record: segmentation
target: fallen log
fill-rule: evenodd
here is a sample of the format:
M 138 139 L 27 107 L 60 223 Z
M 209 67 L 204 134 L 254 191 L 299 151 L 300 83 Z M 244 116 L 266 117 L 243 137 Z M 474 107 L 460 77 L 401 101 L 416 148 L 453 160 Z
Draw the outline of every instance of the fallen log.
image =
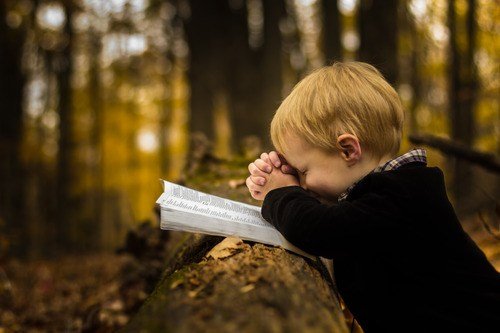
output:
M 136 315 L 120 332 L 291 332 L 348 332 L 332 280 L 324 268 L 320 263 L 298 256 L 280 248 L 245 242 L 234 238 L 227 238 L 214 247 L 222 238 L 210 236 L 190 235 L 182 241 L 175 254 L 169 261 L 162 279 Z

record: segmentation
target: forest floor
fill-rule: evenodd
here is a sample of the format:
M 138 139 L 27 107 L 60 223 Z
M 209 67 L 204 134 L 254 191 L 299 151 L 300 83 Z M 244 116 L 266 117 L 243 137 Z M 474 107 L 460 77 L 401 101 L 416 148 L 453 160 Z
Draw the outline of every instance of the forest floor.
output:
M 161 275 L 167 255 L 172 251 L 172 242 L 168 238 L 176 235 L 162 230 L 151 224 L 142 224 L 129 234 L 122 250 L 115 253 L 88 255 L 69 255 L 50 260 L 22 261 L 11 259 L 0 264 L 0 333 L 18 332 L 112 332 L 125 325 L 150 293 Z M 248 172 L 240 167 L 239 171 L 226 173 L 204 181 L 195 181 L 197 189 L 214 194 L 231 198 L 252 203 L 245 186 L 243 174 Z M 485 253 L 496 269 L 500 271 L 500 241 L 488 231 L 480 214 L 462 220 L 464 228 Z
M 9 305 L 0 312 L 0 333 L 17 332 L 112 332 L 126 324 L 148 295 L 161 273 L 163 252 L 157 251 L 162 254 L 155 257 L 147 257 L 131 253 L 76 256 L 70 255 L 54 260 L 44 260 L 25 262 L 10 260 L 0 270 L 0 283 L 4 285 L 3 292 L 0 296 L 0 304 Z M 475 217 L 466 221 L 465 228 L 485 253 L 496 268 L 500 272 L 500 242 L 487 232 Z M 158 249 L 158 244 L 151 247 L 151 249 Z M 155 230 L 147 230 L 153 234 Z

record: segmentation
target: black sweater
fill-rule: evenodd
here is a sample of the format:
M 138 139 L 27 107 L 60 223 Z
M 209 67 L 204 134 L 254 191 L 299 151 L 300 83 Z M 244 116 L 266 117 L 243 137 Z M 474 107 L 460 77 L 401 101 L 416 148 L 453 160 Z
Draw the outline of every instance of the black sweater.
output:
M 272 224 L 292 243 L 310 254 L 333 259 L 335 280 L 341 296 L 366 333 L 377 332 L 500 332 L 500 275 L 488 261 L 484 254 L 463 230 L 447 197 L 442 170 L 436 167 L 426 167 L 419 163 L 409 163 L 396 170 L 372 173 L 364 177 L 352 190 L 345 201 L 330 206 L 322 204 L 297 185 L 275 189 L 266 195 L 262 208 L 262 216 Z

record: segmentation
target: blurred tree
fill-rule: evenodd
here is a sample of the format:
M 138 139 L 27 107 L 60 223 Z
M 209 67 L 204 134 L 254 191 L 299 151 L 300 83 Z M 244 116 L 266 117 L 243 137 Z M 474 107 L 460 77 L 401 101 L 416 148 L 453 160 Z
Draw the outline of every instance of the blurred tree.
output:
M 193 0 L 190 3 L 190 14 L 186 19 L 185 25 L 190 52 L 190 63 L 189 76 L 191 87 L 191 132 L 203 131 L 211 141 L 216 139 L 214 112 L 216 108 L 215 100 L 221 109 L 220 100 L 225 102 L 232 118 L 233 142 L 239 142 L 247 135 L 256 134 L 269 144 L 268 131 L 267 126 L 281 100 L 282 78 L 282 51 L 280 23 L 286 14 L 284 1 L 263 1 L 263 44 L 254 52 L 249 45 L 247 10 L 243 1 L 234 1 L 220 0 L 212 2 Z
M 160 144 L 159 148 L 160 170 L 162 177 L 166 177 L 172 165 L 171 161 L 172 157 L 169 153 L 169 143 L 172 144 L 169 140 L 169 134 L 173 116 L 174 103 L 173 102 L 174 82 L 175 78 L 173 74 L 174 70 L 170 68 L 165 75 L 164 82 L 164 88 L 166 92 L 161 101 L 161 108 L 159 120 L 159 140 Z M 175 30 L 178 34 L 183 31 L 183 23 L 178 10 L 175 10 L 174 1 L 152 0 L 148 9 L 150 15 L 152 15 L 162 8 L 169 8 L 173 13 L 170 20 L 164 21 L 163 31 L 166 37 L 173 40 Z M 177 56 L 171 47 L 160 51 L 161 55 L 172 68 L 176 62 Z
M 339 9 L 337 0 L 322 0 L 323 30 L 323 41 L 326 64 L 330 64 L 334 61 L 342 61 L 341 29 L 341 25 Z
M 283 56 L 280 25 L 286 17 L 286 8 L 283 0 L 267 1 L 263 0 L 264 30 L 262 52 L 262 60 L 260 68 L 261 78 L 261 100 L 260 113 L 254 117 L 261 117 L 263 134 L 260 135 L 263 140 L 264 147 L 270 147 L 270 138 L 268 132 L 268 128 L 275 111 L 281 102 L 283 82 L 282 77 Z
M 374 63 L 392 83 L 397 82 L 406 106 L 411 110 L 411 130 L 429 132 L 443 136 L 450 133 L 453 139 L 484 150 L 498 149 L 497 49 L 495 23 L 495 6 L 488 0 L 436 1 L 384 1 L 212 0 L 87 1 L 81 0 L 5 0 L 0 3 L 0 95 L 3 111 L 0 115 L 0 225 L 9 225 L 9 243 L 29 244 L 31 253 L 42 253 L 47 244 L 57 244 L 78 249 L 103 247 L 111 250 L 121 239 L 121 230 L 148 216 L 156 194 L 150 187 L 159 175 L 180 180 L 184 167 L 190 125 L 192 131 L 204 131 L 223 151 L 231 145 L 233 149 L 248 135 L 255 134 L 268 143 L 268 125 L 281 99 L 305 73 L 335 59 L 352 59 L 359 48 L 359 59 Z M 469 178 L 459 162 L 456 173 L 457 187 L 465 194 Z M 405 5 L 406 17 L 397 22 L 397 5 Z M 486 177 L 475 176 L 474 188 L 490 182 Z M 254 155 L 259 141 L 254 138 L 247 141 Z M 442 163 L 434 153 L 431 163 Z M 191 99 L 191 116 L 187 103 Z M 451 115 L 447 112 L 447 96 Z
M 232 65 L 232 51 L 229 47 L 231 26 L 229 20 L 231 13 L 227 0 L 206 1 L 200 0 L 191 0 L 189 6 L 190 13 L 184 14 L 187 39 L 190 48 L 189 79 L 191 87 L 191 117 L 190 122 L 191 132 L 199 131 L 205 133 L 210 140 L 215 140 L 213 111 L 215 96 L 221 93 L 227 93 L 227 78 Z
M 474 121 L 473 113 L 476 96 L 477 80 L 476 67 L 474 63 L 474 54 L 476 42 L 476 19 L 475 15 L 476 9 L 476 4 L 475 0 L 467 0 L 468 6 L 466 20 L 466 36 L 467 42 L 465 45 L 458 41 L 456 2 L 452 0 L 448 0 L 448 9 L 449 47 L 450 58 L 449 69 L 449 100 L 451 132 L 451 138 L 471 148 L 474 136 Z M 456 159 L 453 164 L 453 174 L 454 180 L 453 189 L 456 199 L 460 199 L 459 206 L 466 199 L 471 190 L 473 180 L 470 166 L 464 161 Z
M 104 109 L 102 97 L 102 91 L 103 87 L 101 83 L 101 65 L 100 61 L 102 52 L 102 37 L 96 28 L 90 27 L 89 32 L 89 54 L 93 55 L 90 59 L 88 92 L 90 104 L 90 109 L 93 116 L 93 121 L 91 125 L 90 142 L 91 148 L 94 153 L 94 158 L 90 165 L 93 181 L 92 205 L 93 211 L 93 223 L 97 226 L 102 225 L 104 214 L 104 155 L 103 137 L 104 131 Z
M 285 60 L 282 67 L 283 71 L 283 91 L 282 95 L 284 96 L 290 93 L 295 84 L 303 77 L 305 76 L 307 69 L 307 60 L 303 52 L 301 30 L 299 27 L 299 22 L 297 6 L 293 1 L 289 0 L 285 1 L 287 13 L 287 17 L 280 26 L 282 37 L 281 42 Z
M 168 142 L 169 144 L 168 135 L 171 122 L 173 105 L 172 101 L 173 85 L 173 80 L 172 69 L 170 69 L 166 75 L 164 80 L 165 82 L 164 89 L 166 92 L 161 100 L 160 114 L 159 119 L 159 143 L 160 141 L 159 150 L 160 172 L 163 177 L 167 174 L 171 165 L 170 160 Z M 171 50 L 164 50 L 161 54 L 166 60 L 166 61 L 171 67 L 175 62 L 175 56 Z M 176 14 L 171 23 L 170 29 L 182 30 L 182 22 L 178 15 Z M 168 34 L 168 28 L 165 26 L 165 33 Z M 163 1 L 157 1 L 158 5 Z
M 380 70 L 384 76 L 391 84 L 395 84 L 398 78 L 397 36 L 398 36 L 398 0 L 360 0 L 358 16 L 358 22 L 360 38 L 360 47 L 358 53 L 359 60 L 370 63 Z
M 72 25 L 73 15 L 75 8 L 72 0 L 62 2 L 65 15 L 65 20 L 62 33 L 60 35 L 62 48 L 56 53 L 53 65 L 53 69 L 57 76 L 58 100 L 59 124 L 59 139 L 57 173 L 57 213 L 56 238 L 58 245 L 64 248 L 71 248 L 71 243 L 77 241 L 77 239 L 72 239 L 70 231 L 75 226 L 75 217 L 71 216 L 72 198 L 71 186 L 72 180 L 76 175 L 72 166 L 73 134 L 73 128 L 74 120 L 72 116 L 73 107 L 72 102 L 72 86 L 71 81 L 73 69 L 73 43 L 74 39 Z
M 41 257 L 49 254 L 49 244 L 53 244 L 55 226 L 48 221 L 54 221 L 55 201 L 53 166 L 53 160 L 47 156 L 48 148 L 47 128 L 43 124 L 50 109 L 55 115 L 51 104 L 52 96 L 53 77 L 49 73 L 50 57 L 43 46 L 41 31 L 37 17 L 40 7 L 40 0 L 33 0 L 31 9 L 26 17 L 27 35 L 25 40 L 27 52 L 26 70 L 28 78 L 25 97 L 25 121 L 22 133 L 24 137 L 23 155 L 26 162 L 26 177 L 24 187 L 25 195 L 24 199 L 26 228 L 25 232 L 27 241 L 22 248 L 30 257 Z M 36 99 L 39 104 L 37 111 L 30 110 L 31 99 Z M 36 80 L 44 85 L 38 85 L 39 92 L 38 96 L 33 92 Z
M 244 1 L 239 1 L 231 6 L 230 27 L 231 40 L 230 53 L 232 70 L 229 74 L 229 87 L 231 96 L 230 105 L 231 115 L 230 113 L 233 138 L 233 148 L 238 148 L 243 138 L 249 135 L 257 135 L 261 137 L 265 134 L 265 124 L 263 119 L 260 115 L 262 111 L 259 104 L 260 100 L 261 78 L 259 68 L 259 61 L 261 54 L 261 49 L 260 47 L 255 50 L 250 47 L 249 40 L 248 11 Z
M 405 6 L 406 19 L 407 27 L 408 27 L 411 40 L 412 49 L 411 52 L 411 80 L 412 94 L 410 110 L 410 131 L 413 133 L 417 132 L 417 122 L 416 115 L 418 106 L 422 101 L 422 96 L 421 85 L 422 85 L 420 72 L 421 64 L 420 65 L 419 45 L 421 45 L 421 40 L 415 24 L 414 18 L 410 16 L 410 13 L 408 13 L 408 8 L 409 7 Z
M 6 1 L 0 1 L 0 8 L 0 103 L 2 110 L 0 117 L 0 227 L 0 231 L 8 227 L 7 234 L 10 240 L 18 241 L 21 237 L 20 233 L 24 231 L 24 220 L 21 216 L 23 211 L 23 168 L 20 160 L 21 154 L 20 147 L 22 136 L 23 100 L 23 90 L 26 79 L 22 68 L 23 48 L 26 31 L 20 14 L 10 10 L 8 5 L 13 3 Z M 2 249 L 0 245 L 0 257 Z

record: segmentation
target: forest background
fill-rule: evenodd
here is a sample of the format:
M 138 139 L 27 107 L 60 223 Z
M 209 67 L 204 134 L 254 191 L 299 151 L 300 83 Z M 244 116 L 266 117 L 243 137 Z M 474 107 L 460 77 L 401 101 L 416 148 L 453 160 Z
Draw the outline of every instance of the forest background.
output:
M 270 119 L 282 99 L 303 76 L 315 69 L 338 60 L 362 60 L 375 65 L 398 91 L 405 106 L 406 124 L 402 152 L 414 146 L 408 139 L 410 135 L 429 134 L 452 141 L 479 152 L 498 156 L 500 150 L 499 65 L 500 43 L 498 39 L 500 8 L 496 0 L 410 0 L 406 1 L 330 0 L 35 0 L 0 1 L 0 258 L 11 256 L 37 258 L 61 253 L 112 252 L 122 243 L 127 231 L 145 220 L 154 221 L 153 205 L 161 190 L 158 178 L 179 182 L 197 173 L 190 158 L 198 145 L 206 144 L 212 158 L 221 161 L 239 160 L 243 166 L 271 148 L 268 131 Z M 451 199 L 462 217 L 496 203 L 500 188 L 498 176 L 483 168 L 430 148 L 430 163 L 445 169 Z

